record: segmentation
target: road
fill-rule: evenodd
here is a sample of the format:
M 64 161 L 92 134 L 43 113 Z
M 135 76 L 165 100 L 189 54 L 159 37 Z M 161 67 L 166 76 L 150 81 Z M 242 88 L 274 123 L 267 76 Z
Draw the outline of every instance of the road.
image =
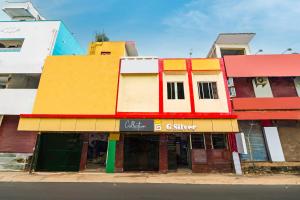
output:
M 198 200 L 202 199 L 209 200 L 215 200 L 219 199 L 226 200 L 241 200 L 254 200 L 258 199 L 265 200 L 273 199 L 284 200 L 299 200 L 300 196 L 300 186 L 268 186 L 234 185 L 198 185 L 164 184 L 145 184 L 93 183 L 12 183 L 0 183 L 0 200 L 54 200 L 58 199 L 63 200 L 74 200 L 78 199 L 87 200 L 109 200 L 113 199 L 144 200 L 164 199 L 169 200 L 177 200 L 181 199 L 188 200 Z

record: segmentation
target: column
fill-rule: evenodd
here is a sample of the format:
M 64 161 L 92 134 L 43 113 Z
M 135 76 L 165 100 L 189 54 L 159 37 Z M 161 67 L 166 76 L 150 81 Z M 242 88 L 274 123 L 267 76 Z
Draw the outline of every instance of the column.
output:
M 120 133 L 120 138 L 116 145 L 116 151 L 115 168 L 115 172 L 123 172 L 124 170 L 124 166 L 123 168 L 124 164 L 124 135 L 121 135 Z
M 115 171 L 115 167 L 116 149 L 116 144 L 118 139 L 119 141 L 119 133 L 110 133 L 108 141 L 107 155 L 106 162 L 106 173 L 114 173 Z
M 168 171 L 168 138 L 166 134 L 162 134 L 160 135 L 159 150 L 159 172 L 163 173 L 167 173 Z

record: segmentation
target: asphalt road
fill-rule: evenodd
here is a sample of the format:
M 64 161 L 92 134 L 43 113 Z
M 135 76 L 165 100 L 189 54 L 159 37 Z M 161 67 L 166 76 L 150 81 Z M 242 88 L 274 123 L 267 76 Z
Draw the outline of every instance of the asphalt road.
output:
M 273 199 L 284 200 L 300 199 L 300 186 L 274 186 L 226 185 L 191 185 L 169 184 L 130 184 L 96 183 L 0 183 L 0 200 L 73 200 L 79 199 L 82 200 L 109 200 L 113 199 L 144 200 L 142 199 L 151 200 L 156 199 L 177 200 L 181 199 L 188 200 L 199 200 L 203 199 L 208 200 L 214 200 L 218 199 L 227 200 L 242 200 L 254 200 L 258 199 L 265 200 Z

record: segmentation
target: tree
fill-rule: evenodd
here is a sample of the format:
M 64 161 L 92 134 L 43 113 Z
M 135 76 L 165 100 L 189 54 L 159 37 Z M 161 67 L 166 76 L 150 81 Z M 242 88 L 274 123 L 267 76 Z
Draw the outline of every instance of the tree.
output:
M 95 42 L 102 42 L 109 41 L 109 39 L 104 32 L 102 33 L 96 33 L 95 36 Z

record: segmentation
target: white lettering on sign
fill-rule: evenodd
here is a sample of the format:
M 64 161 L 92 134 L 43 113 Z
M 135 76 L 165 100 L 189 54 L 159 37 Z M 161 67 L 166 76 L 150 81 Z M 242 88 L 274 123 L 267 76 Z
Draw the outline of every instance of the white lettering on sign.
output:
M 146 126 L 147 125 L 143 125 L 139 120 L 138 122 L 127 120 L 125 123 L 125 128 L 127 128 L 132 129 L 132 128 L 140 130 L 141 129 L 145 128 Z
M 195 125 L 188 125 L 180 124 L 176 124 L 170 125 L 172 124 L 167 124 L 166 127 L 167 130 L 173 130 L 171 129 L 180 130 L 195 130 L 197 126 Z

